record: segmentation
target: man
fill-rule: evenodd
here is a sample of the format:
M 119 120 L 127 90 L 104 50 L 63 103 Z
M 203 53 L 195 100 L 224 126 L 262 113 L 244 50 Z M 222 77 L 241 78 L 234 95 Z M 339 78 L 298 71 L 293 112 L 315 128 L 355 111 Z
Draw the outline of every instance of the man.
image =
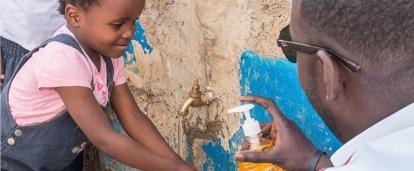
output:
M 414 158 L 414 31 L 414 1 L 402 0 L 341 0 L 337 1 L 327 0 L 292 0 L 292 16 L 290 30 L 294 42 L 279 40 L 278 44 L 285 50 L 289 49 L 297 52 L 298 69 L 300 82 L 310 100 L 323 119 L 344 145 L 333 154 L 330 158 L 317 150 L 292 121 L 284 117 L 272 101 L 259 97 L 243 97 L 241 101 L 255 102 L 264 106 L 273 117 L 272 130 L 276 130 L 276 146 L 271 150 L 263 153 L 245 152 L 236 154 L 236 159 L 240 161 L 263 162 L 271 162 L 281 166 L 287 170 L 325 170 L 329 171 L 350 170 L 412 170 Z

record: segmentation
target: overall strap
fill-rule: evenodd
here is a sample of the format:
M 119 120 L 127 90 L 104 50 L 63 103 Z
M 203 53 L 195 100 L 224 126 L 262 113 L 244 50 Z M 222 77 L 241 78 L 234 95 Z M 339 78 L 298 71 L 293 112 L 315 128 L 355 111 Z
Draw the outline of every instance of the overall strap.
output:
M 49 43 L 54 41 L 63 43 L 76 49 L 83 54 L 84 54 L 81 48 L 75 39 L 71 36 L 67 34 L 60 34 L 58 35 L 45 41 L 35 48 L 28 53 L 23 56 L 16 67 L 16 68 L 7 84 L 5 86 L 1 93 L 1 110 L 2 140 L 2 144 L 4 143 L 5 139 L 3 139 L 6 132 L 9 132 L 14 129 L 17 125 L 11 114 L 9 103 L 8 98 L 9 100 L 9 95 L 10 87 L 16 75 L 23 66 L 32 56 L 32 55 L 40 49 L 44 47 Z
M 87 57 L 86 56 L 81 48 L 77 42 L 72 36 L 65 34 L 62 34 L 58 35 L 54 38 L 52 38 L 52 41 L 57 41 L 63 43 L 76 49 L 83 54 L 84 57 Z M 113 81 L 113 77 L 114 71 L 113 64 L 111 58 L 109 57 L 104 56 L 103 58 L 106 64 L 107 76 L 107 84 L 108 88 L 112 83 Z
M 22 67 L 32 56 L 35 52 L 39 51 L 39 49 L 44 47 L 49 43 L 55 41 L 60 42 L 67 45 L 72 47 L 76 49 L 80 52 L 86 57 L 80 46 L 75 39 L 71 36 L 67 34 L 60 34 L 56 36 L 45 41 L 25 55 L 23 56 L 21 60 L 16 67 L 16 68 L 13 74 L 8 83 L 9 84 L 4 87 L 9 87 L 16 74 Z
M 111 96 L 112 89 L 115 85 L 115 83 L 113 79 L 114 77 L 114 67 L 112 63 L 112 59 L 110 57 L 104 56 L 103 59 L 105 60 L 106 68 L 106 85 L 108 88 L 108 97 L 109 99 L 107 100 L 110 100 Z
M 76 40 L 71 36 L 67 34 L 59 34 L 54 37 L 49 39 L 45 41 L 25 55 L 24 55 L 20 61 L 17 65 L 15 70 L 10 78 L 9 82 L 5 85 L 1 93 L 1 98 L 2 120 L 7 119 L 9 123 L 14 123 L 15 127 L 17 125 L 14 120 L 10 115 L 4 116 L 3 117 L 3 113 L 7 113 L 11 114 L 8 100 L 9 98 L 9 92 L 11 84 L 17 73 L 23 66 L 32 56 L 35 53 L 40 49 L 44 47 L 49 43 L 54 41 L 62 43 L 72 47 L 76 49 L 86 58 L 86 56 L 82 49 Z M 113 66 L 112 61 L 109 57 L 104 57 L 107 68 L 107 80 L 108 92 L 110 88 L 111 89 L 113 82 Z M 93 89 L 94 85 L 92 85 Z
M 27 54 L 23 56 L 21 60 L 16 67 L 16 68 L 7 85 L 4 86 L 4 91 L 7 95 L 8 94 L 8 90 L 12 81 L 14 78 L 16 74 L 21 68 L 32 56 L 35 52 L 39 51 L 39 49 L 44 47 L 49 43 L 54 41 L 62 43 L 72 47 L 76 49 L 86 58 L 87 58 L 86 54 L 84 52 L 81 47 L 75 39 L 71 36 L 67 34 L 59 34 L 54 37 L 47 40 L 42 43 L 38 46 L 36 47 Z M 114 72 L 112 60 L 108 57 L 104 57 L 104 59 L 106 64 L 107 72 L 107 85 L 109 88 L 112 83 L 113 85 L 113 74 Z M 94 87 L 93 83 L 91 83 L 92 89 L 94 89 Z

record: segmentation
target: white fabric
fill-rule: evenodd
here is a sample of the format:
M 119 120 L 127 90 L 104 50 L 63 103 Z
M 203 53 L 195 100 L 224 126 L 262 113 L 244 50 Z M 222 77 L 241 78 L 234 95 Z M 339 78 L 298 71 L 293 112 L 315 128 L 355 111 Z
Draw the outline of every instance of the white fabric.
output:
M 63 16 L 59 14 L 58 9 L 58 4 L 59 0 L 0 0 L 0 35 L 5 38 L 17 43 L 28 50 L 30 50 L 45 40 L 53 36 L 53 33 L 59 28 L 65 24 L 65 21 Z
M 360 171 L 368 171 L 373 170 L 378 171 L 382 170 L 386 171 L 395 170 L 414 170 L 414 103 L 409 105 L 377 123 L 352 139 L 335 152 L 331 158 L 334 167 L 326 169 L 326 171 L 341 171 L 345 170 Z

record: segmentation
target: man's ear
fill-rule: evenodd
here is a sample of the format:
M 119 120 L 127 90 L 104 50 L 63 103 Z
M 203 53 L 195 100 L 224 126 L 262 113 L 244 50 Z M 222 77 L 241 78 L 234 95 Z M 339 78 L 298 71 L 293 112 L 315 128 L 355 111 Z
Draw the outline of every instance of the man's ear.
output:
M 329 53 L 324 50 L 319 50 L 316 55 L 319 57 L 322 63 L 323 69 L 323 79 L 325 83 L 326 87 L 326 97 L 325 97 L 327 102 L 331 102 L 336 99 L 338 95 L 343 88 L 344 88 L 342 83 L 341 82 L 339 71 L 339 68 L 336 62 L 330 55 Z
M 65 17 L 69 25 L 76 28 L 80 26 L 81 17 L 79 8 L 71 4 L 67 4 L 65 8 Z

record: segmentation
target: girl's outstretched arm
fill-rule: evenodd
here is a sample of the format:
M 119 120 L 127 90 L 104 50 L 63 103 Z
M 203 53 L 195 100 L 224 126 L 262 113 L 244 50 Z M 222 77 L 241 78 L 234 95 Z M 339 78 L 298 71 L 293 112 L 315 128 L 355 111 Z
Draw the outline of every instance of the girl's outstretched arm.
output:
M 96 147 L 115 159 L 133 167 L 139 168 L 145 170 L 192 170 L 192 168 L 177 160 L 165 157 L 153 152 L 137 142 L 136 142 L 127 136 L 122 135 L 113 130 L 108 120 L 106 115 L 96 100 L 91 90 L 85 87 L 74 87 L 58 87 L 56 90 L 62 99 L 71 116 L 88 138 Z
M 130 137 L 156 153 L 166 157 L 180 159 L 178 155 L 173 151 L 162 137 L 152 122 L 148 118 L 139 108 L 136 103 L 128 87 L 127 83 L 125 83 L 114 87 L 111 98 L 111 102 L 112 106 L 120 121 L 124 129 Z

